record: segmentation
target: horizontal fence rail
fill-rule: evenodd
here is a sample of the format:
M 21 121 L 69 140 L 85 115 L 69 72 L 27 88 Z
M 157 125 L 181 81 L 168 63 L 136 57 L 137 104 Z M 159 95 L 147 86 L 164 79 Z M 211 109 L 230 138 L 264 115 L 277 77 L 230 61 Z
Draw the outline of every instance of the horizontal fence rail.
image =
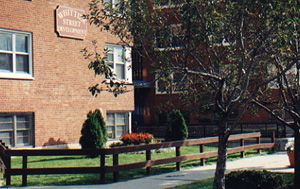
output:
M 246 123 L 240 122 L 242 123 L 234 124 L 235 126 L 231 128 L 231 129 L 232 134 L 240 134 L 245 133 L 260 132 L 262 135 L 262 137 L 267 137 L 267 138 L 271 137 L 273 132 L 275 132 L 277 137 L 286 137 L 290 135 L 291 134 L 288 128 L 287 128 L 283 125 L 277 122 L 268 122 Z M 208 123 L 203 122 L 200 124 L 190 124 L 188 125 L 189 137 L 193 138 L 208 137 L 217 135 L 218 131 L 217 123 L 212 122 L 208 122 Z M 167 125 L 163 124 L 159 125 L 150 125 L 140 126 L 136 128 L 135 132 L 145 132 L 153 134 L 154 136 L 163 138 L 166 134 L 167 129 Z M 229 122 L 228 125 L 233 125 L 233 124 Z
M 22 185 L 27 186 L 27 175 L 34 175 L 65 174 L 100 174 L 100 179 L 101 183 L 105 183 L 106 179 L 105 178 L 107 173 L 113 173 L 113 180 L 117 182 L 120 171 L 124 171 L 141 168 L 145 168 L 147 174 L 151 174 L 151 167 L 169 163 L 176 163 L 176 170 L 180 170 L 182 160 L 183 161 L 196 160 L 200 160 L 201 165 L 205 165 L 205 160 L 208 158 L 217 157 L 217 151 L 204 152 L 204 145 L 213 144 L 218 142 L 218 137 L 207 137 L 209 138 L 193 139 L 180 141 L 166 142 L 155 144 L 118 147 L 103 149 L 90 150 L 72 149 L 10 149 L 6 147 L 4 143 L 0 143 L 0 162 L 2 170 L 6 179 L 6 184 L 7 186 L 11 185 L 11 176 L 20 175 L 22 176 Z M 28 156 L 82 156 L 87 156 L 91 155 L 100 157 L 100 166 L 96 167 L 63 167 L 41 168 L 28 168 Z M 245 151 L 250 150 L 256 150 L 259 154 L 261 149 L 274 149 L 275 143 L 275 136 L 273 133 L 271 143 L 260 143 L 261 133 L 251 133 L 232 135 L 229 137 L 229 141 L 240 141 L 240 146 L 228 149 L 226 153 L 231 154 L 241 153 L 241 157 L 245 157 Z M 140 151 L 145 151 L 145 160 L 146 161 L 119 165 L 119 154 L 135 152 L 139 152 Z M 151 157 L 151 151 L 171 147 L 175 147 L 175 156 L 167 158 L 152 160 Z M 199 153 L 195 154 L 181 155 L 180 148 L 184 146 L 199 146 Z M 22 168 L 11 168 L 11 157 L 15 156 L 22 156 Z M 105 157 L 108 155 L 112 155 L 113 159 L 113 165 L 111 166 L 106 165 L 106 161 Z M 255 144 L 245 145 L 245 140 L 249 140 L 251 139 L 255 139 Z

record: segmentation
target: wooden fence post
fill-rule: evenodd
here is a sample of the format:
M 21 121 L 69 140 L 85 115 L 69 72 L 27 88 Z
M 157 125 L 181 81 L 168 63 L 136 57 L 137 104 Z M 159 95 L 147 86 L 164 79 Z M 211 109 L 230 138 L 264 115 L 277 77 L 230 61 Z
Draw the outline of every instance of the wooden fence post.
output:
M 176 157 L 179 157 L 181 155 L 180 151 L 180 147 L 176 147 Z M 181 166 L 181 162 L 176 162 L 176 170 L 179 171 L 180 171 Z
M 6 154 L 5 158 L 6 160 L 6 169 L 5 174 L 6 182 L 6 186 L 10 186 L 11 184 L 11 173 L 10 175 L 11 167 L 11 156 L 7 156 Z
M 105 183 L 106 182 L 105 179 L 105 174 L 106 170 L 105 167 L 105 153 L 101 153 L 100 158 L 100 171 L 101 169 L 100 177 L 100 181 L 101 183 Z
M 276 138 L 276 134 L 274 130 L 272 133 L 271 142 L 271 143 L 275 143 Z M 274 148 L 273 146 L 271 150 L 274 152 L 275 150 L 275 145 Z
M 119 165 L 119 154 L 113 154 L 113 167 L 116 168 L 114 167 Z M 119 172 L 118 171 L 114 171 L 113 174 L 113 181 L 116 182 L 118 181 L 119 176 Z
M 151 150 L 146 150 L 146 158 L 147 164 L 150 160 L 151 162 Z M 147 167 L 146 169 L 146 173 L 149 175 L 150 175 L 151 169 L 151 167 Z
M 27 158 L 28 160 L 27 156 L 23 156 L 22 159 L 22 186 L 27 186 Z
M 203 158 L 201 158 L 200 161 L 201 166 L 205 166 L 205 161 L 207 161 Z M 204 151 L 204 146 L 202 143 L 200 146 L 200 153 L 203 153 Z
M 243 147 L 244 147 L 245 143 L 244 139 L 240 139 L 240 146 Z M 240 156 L 242 158 L 246 157 L 245 156 L 245 151 L 241 151 Z
M 260 137 L 257 137 L 256 140 L 256 144 L 260 144 L 261 142 L 261 141 Z M 257 152 L 259 155 L 261 153 L 261 149 L 258 149 Z

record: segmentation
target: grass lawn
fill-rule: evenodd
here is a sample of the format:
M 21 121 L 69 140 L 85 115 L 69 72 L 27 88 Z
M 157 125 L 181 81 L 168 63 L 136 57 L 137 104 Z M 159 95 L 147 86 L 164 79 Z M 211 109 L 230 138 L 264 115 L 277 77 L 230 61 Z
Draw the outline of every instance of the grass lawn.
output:
M 47 157 L 28 157 L 28 168 L 36 168 L 59 167 L 89 166 L 100 166 L 100 158 L 88 158 L 81 156 L 71 156 L 66 157 L 60 156 L 49 156 Z M 100 175 L 96 174 L 84 174 L 82 175 L 79 174 L 75 175 L 38 175 L 28 176 L 28 186 L 49 185 L 76 185 L 95 184 L 99 184 Z M 145 161 L 145 154 L 120 154 L 119 163 L 121 164 L 125 164 L 137 162 L 141 162 Z M 120 180 L 127 180 L 135 178 L 140 178 L 146 176 L 146 172 L 145 169 L 136 169 L 124 172 L 120 172 Z M 174 163 L 167 164 L 158 166 L 154 166 L 151 171 L 151 175 L 175 171 L 176 164 Z M 175 151 L 165 151 L 158 153 L 153 151 L 152 159 L 160 159 L 175 156 Z M 193 146 L 189 147 L 181 147 L 181 154 L 183 155 L 199 153 L 199 146 Z M 194 160 L 192 161 L 186 161 L 181 163 L 183 169 L 188 169 L 200 165 L 200 160 Z M 22 161 L 21 157 L 13 157 L 12 160 L 12 168 L 22 168 Z M 12 176 L 12 186 L 21 186 L 21 176 Z M 112 165 L 112 156 L 107 156 L 106 165 Z M 205 146 L 205 151 L 209 151 L 216 150 L 216 147 Z M 230 155 L 228 160 L 231 160 L 239 158 L 239 154 L 234 155 Z M 107 174 L 106 178 L 108 182 L 112 182 L 112 174 Z M 247 153 L 247 157 L 256 155 L 255 150 Z M 216 158 L 208 159 L 207 164 L 215 162 Z
M 183 185 L 175 187 L 175 189 L 212 189 L 213 187 L 212 188 L 213 182 L 213 178 L 211 178 L 209 179 L 203 180 L 198 182 L 190 183 L 192 184 Z M 283 176 L 285 183 L 289 183 L 293 181 L 293 174 L 280 174 Z

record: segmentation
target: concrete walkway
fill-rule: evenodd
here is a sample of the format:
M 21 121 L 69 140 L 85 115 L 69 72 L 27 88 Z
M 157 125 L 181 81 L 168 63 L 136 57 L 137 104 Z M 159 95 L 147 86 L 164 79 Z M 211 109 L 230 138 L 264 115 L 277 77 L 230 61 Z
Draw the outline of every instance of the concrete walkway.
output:
M 38 188 L 49 189 L 55 189 L 59 188 L 64 189 L 133 189 L 137 188 L 148 189 L 154 189 L 171 188 L 178 185 L 187 184 L 196 181 L 202 180 L 213 177 L 215 169 L 215 165 L 209 165 L 207 166 L 199 167 L 188 170 L 181 171 L 158 175 L 137 179 L 126 181 L 103 185 L 95 185 L 73 186 L 62 186 L 40 187 L 25 187 L 28 189 L 34 189 Z M 265 155 L 253 157 L 232 161 L 228 161 L 227 166 L 228 172 L 235 170 L 267 170 L 275 172 L 293 173 L 293 169 L 287 167 L 289 164 L 287 154 L 284 152 L 274 154 L 270 155 Z

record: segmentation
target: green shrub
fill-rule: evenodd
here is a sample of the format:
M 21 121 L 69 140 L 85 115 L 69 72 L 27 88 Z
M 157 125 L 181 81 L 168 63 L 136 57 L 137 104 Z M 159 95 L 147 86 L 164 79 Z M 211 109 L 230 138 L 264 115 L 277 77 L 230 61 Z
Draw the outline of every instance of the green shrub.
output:
M 184 118 L 182 114 L 179 110 L 173 110 L 168 116 L 168 124 L 165 139 L 167 141 L 183 140 L 188 138 L 188 129 Z
M 226 176 L 226 181 L 225 179 L 226 187 L 226 188 L 231 189 L 281 189 L 283 186 L 284 180 L 283 182 L 283 177 L 280 175 L 272 174 L 271 172 L 265 171 L 234 171 L 236 172 L 232 172 Z
M 82 135 L 79 141 L 80 145 L 81 145 L 82 149 L 92 149 L 103 148 L 107 141 L 107 134 L 105 122 L 101 114 L 100 110 L 96 109 L 93 113 L 92 111 L 88 113 L 87 118 L 84 123 L 81 132 Z

